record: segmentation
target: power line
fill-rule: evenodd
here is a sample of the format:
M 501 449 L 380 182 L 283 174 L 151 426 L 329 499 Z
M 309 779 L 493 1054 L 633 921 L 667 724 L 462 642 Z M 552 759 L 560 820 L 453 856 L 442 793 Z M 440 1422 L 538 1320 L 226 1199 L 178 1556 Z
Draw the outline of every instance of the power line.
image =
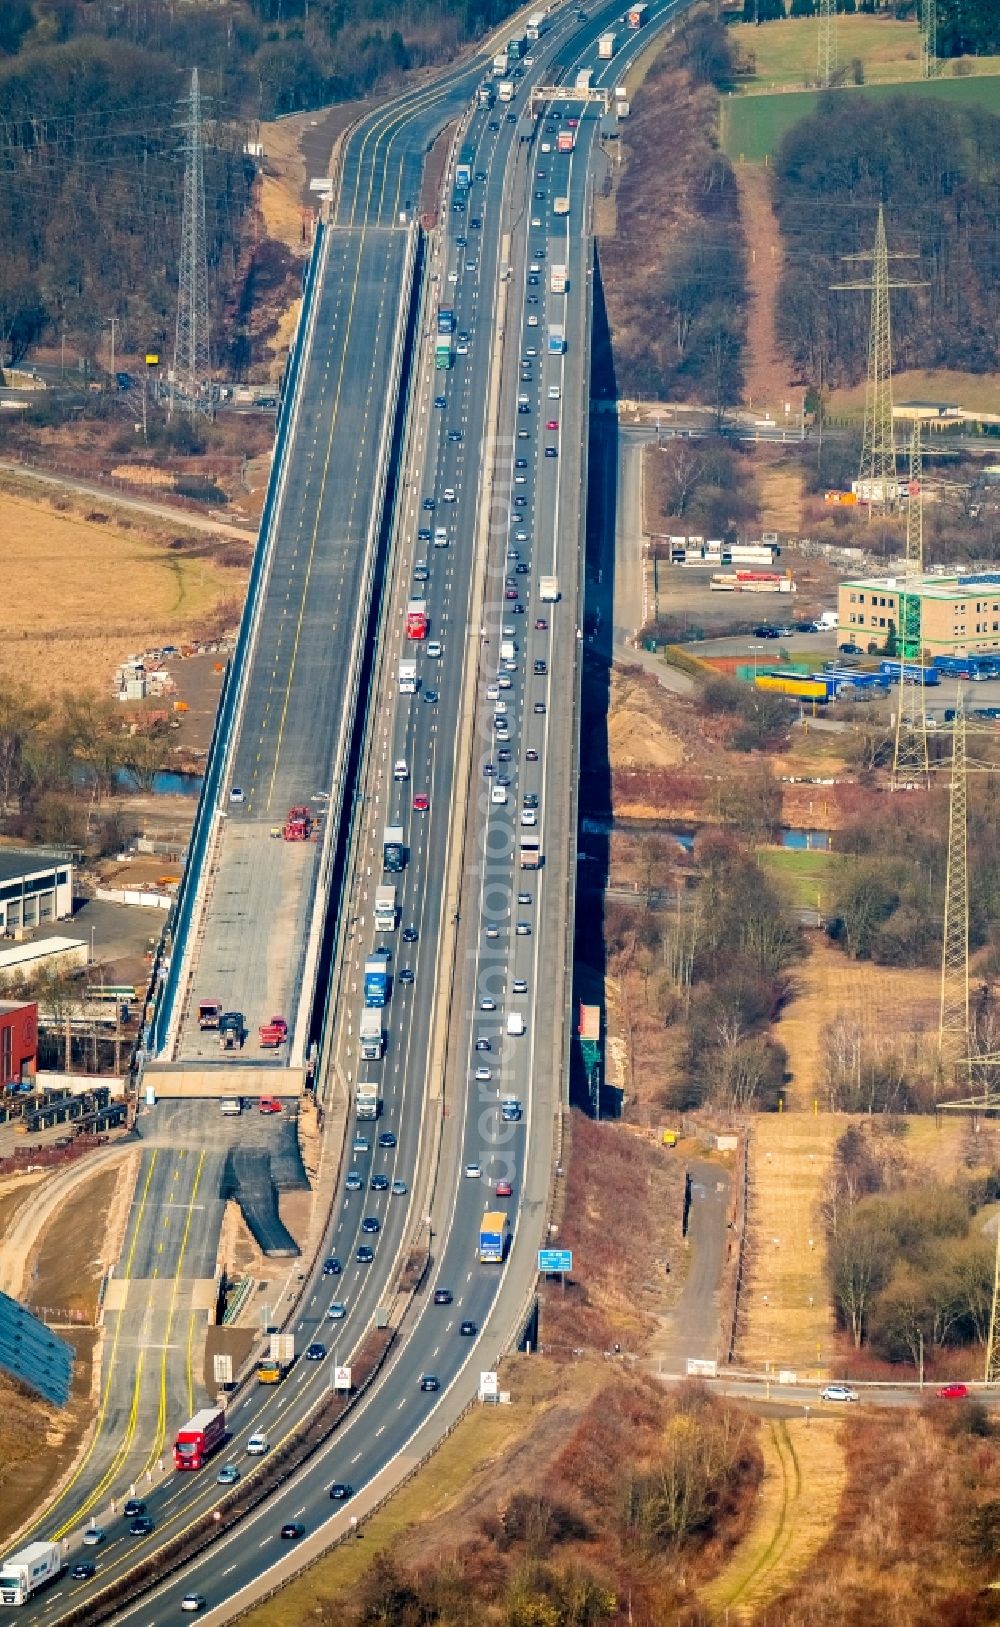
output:
M 936 77 L 939 71 L 939 62 L 937 54 L 937 27 L 936 0 L 921 0 L 922 44 L 922 69 L 924 79 L 930 79 Z
M 955 710 L 949 806 L 948 847 L 941 972 L 939 1025 L 939 1051 L 944 1062 L 946 1052 L 956 1053 L 968 1070 L 971 1055 L 969 1027 L 969 929 L 967 767 L 966 723 L 962 692 L 959 686 Z
M 906 554 L 903 579 L 898 592 L 897 632 L 900 658 L 899 686 L 891 786 L 893 790 L 908 788 L 915 783 L 926 789 L 929 784 L 929 769 L 921 624 L 922 604 L 919 588 L 924 572 L 923 547 L 923 494 L 921 440 L 921 420 L 916 416 L 912 428 L 908 493 Z

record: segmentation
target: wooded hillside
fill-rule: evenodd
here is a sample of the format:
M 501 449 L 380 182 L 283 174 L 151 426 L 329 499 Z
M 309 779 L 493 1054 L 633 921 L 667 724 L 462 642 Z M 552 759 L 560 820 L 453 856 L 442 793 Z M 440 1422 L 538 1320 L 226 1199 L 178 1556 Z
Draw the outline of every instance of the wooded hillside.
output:
M 817 112 L 791 129 L 779 149 L 774 178 L 774 204 L 786 245 L 786 269 L 778 292 L 779 335 L 805 382 L 833 385 L 855 383 L 865 370 L 871 301 L 861 292 L 831 292 L 832 286 L 869 277 L 878 203 L 884 201 L 889 252 L 908 256 L 890 263 L 893 277 L 927 285 L 892 292 L 893 361 L 895 369 L 944 367 L 975 372 L 994 369 L 1000 305 L 1000 226 L 996 206 L 1000 145 L 1000 119 L 977 109 L 961 110 L 937 101 L 913 101 L 903 94 L 875 104 L 839 93 L 822 99 Z M 844 257 L 867 253 L 870 258 L 852 262 Z

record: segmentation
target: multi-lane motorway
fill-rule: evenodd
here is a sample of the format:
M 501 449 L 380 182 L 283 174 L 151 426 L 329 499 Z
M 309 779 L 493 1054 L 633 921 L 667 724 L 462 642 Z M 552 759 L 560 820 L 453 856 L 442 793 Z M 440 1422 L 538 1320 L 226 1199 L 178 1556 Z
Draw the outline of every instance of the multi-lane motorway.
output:
M 613 63 L 598 60 L 596 38 L 618 15 L 609 5 L 592 16 L 555 12 L 509 110 L 498 104 L 468 113 L 457 143 L 474 179 L 428 253 L 408 412 L 405 465 L 398 491 L 354 865 L 326 1088 L 371 1076 L 381 1085 L 382 1114 L 352 1154 L 353 1121 L 324 1248 L 299 1287 L 290 1327 L 298 1347 L 323 1346 L 274 1392 L 246 1391 L 231 1409 L 227 1458 L 249 1473 L 248 1435 L 263 1429 L 272 1450 L 329 1390 L 333 1365 L 359 1346 L 409 1241 L 430 1231 L 431 1266 L 377 1385 L 294 1479 L 211 1550 L 119 1618 L 145 1622 L 175 1619 L 182 1593 L 194 1589 L 219 1610 L 281 1559 L 280 1524 L 300 1519 L 310 1532 L 364 1510 L 393 1467 L 426 1449 L 519 1329 L 543 1236 L 564 1080 L 573 874 L 573 810 L 589 332 L 588 171 L 598 114 L 566 95 L 529 120 L 528 88 L 590 67 L 596 84 L 615 84 L 650 34 L 625 35 Z M 347 722 L 344 688 L 355 651 L 365 513 L 376 487 L 377 438 L 387 435 L 391 290 L 398 287 L 425 147 L 447 120 L 467 107 L 482 61 L 367 119 L 347 144 L 335 224 L 329 230 L 275 541 L 226 782 L 246 796 L 227 808 L 191 986 L 212 966 L 226 1002 L 293 1003 L 315 882 L 316 848 L 286 852 L 267 834 L 277 812 L 329 785 Z M 104 1459 L 77 1508 L 67 1505 L 42 1531 L 65 1530 L 68 1515 L 100 1514 L 106 1530 L 94 1582 L 63 1581 L 15 1618 L 54 1620 L 187 1526 L 222 1496 L 213 1468 L 191 1476 L 158 1472 L 141 1487 L 157 1529 L 139 1538 L 100 1499 L 122 1495 L 137 1466 Z M 360 964 L 376 942 L 391 949 L 394 983 L 381 1062 L 359 1063 Z M 403 823 L 408 852 L 397 932 L 374 934 L 371 893 L 381 877 L 382 825 Z M 427 601 L 436 656 L 421 648 L 417 695 L 397 693 L 403 610 L 413 590 Z M 144 1211 L 141 1182 L 130 1230 L 131 1274 L 153 1283 L 161 1191 Z M 506 1209 L 515 1237 L 506 1265 L 479 1265 L 475 1249 L 484 1208 Z M 173 1172 L 178 1148 L 158 1154 L 172 1182 L 188 1181 L 178 1207 L 189 1223 L 203 1193 L 215 1200 L 218 1171 Z M 454 368 L 435 372 L 431 359 L 438 304 L 453 306 L 458 344 Z M 183 1418 L 166 1380 L 152 1438 L 162 1445 Z M 522 831 L 538 833 L 545 866 L 521 871 L 516 851 Z M 567 265 L 569 293 L 549 292 L 551 264 Z M 556 136 L 578 118 L 573 151 L 556 153 Z M 328 1496 L 334 1479 L 353 1487 L 344 1512 Z M 540 576 L 558 577 L 559 601 L 541 601 Z M 501 1119 L 501 1095 L 524 1104 L 520 1120 Z M 548 350 L 549 324 L 565 328 L 566 351 Z M 414 1191 L 433 1152 L 433 1186 Z M 170 1230 L 167 1262 L 188 1246 Z M 169 1321 L 161 1345 L 177 1344 L 179 1324 Z M 509 1014 L 523 1018 L 523 1034 L 507 1034 Z M 324 1276 L 323 1259 L 336 1255 L 342 1270 Z M 554 215 L 555 198 L 569 197 L 569 214 Z M 650 25 L 677 6 L 651 7 Z M 350 464 L 354 482 L 331 478 Z

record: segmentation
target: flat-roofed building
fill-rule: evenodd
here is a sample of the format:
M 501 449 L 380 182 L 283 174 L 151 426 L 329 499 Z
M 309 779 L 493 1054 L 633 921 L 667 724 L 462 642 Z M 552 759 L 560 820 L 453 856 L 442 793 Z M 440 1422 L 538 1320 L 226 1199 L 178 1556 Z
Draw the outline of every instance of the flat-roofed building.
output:
M 902 578 L 859 578 L 841 583 L 838 598 L 838 634 L 840 642 L 854 642 L 866 653 L 871 646 L 880 651 L 893 641 L 897 652 L 903 642 L 907 654 L 963 656 L 982 654 L 1000 655 L 1000 571 L 964 574 L 923 576 L 904 583 Z
M 10 935 L 23 930 L 30 930 L 51 921 L 71 918 L 73 910 L 73 865 L 69 855 L 48 853 L 27 849 L 0 848 L 0 933 Z

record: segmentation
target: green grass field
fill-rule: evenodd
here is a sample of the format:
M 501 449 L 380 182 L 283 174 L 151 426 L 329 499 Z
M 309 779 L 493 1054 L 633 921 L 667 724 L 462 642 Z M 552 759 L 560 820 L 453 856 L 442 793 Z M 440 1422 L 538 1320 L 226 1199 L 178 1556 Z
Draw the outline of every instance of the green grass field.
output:
M 792 126 L 815 111 L 821 94 L 818 90 L 726 98 L 722 103 L 720 139 L 723 150 L 733 162 L 764 163 L 774 155 L 782 137 Z M 841 89 L 827 94 L 881 99 L 898 94 L 921 98 L 932 97 L 963 107 L 980 107 L 1000 117 L 1000 76 L 995 76 L 871 85 Z
M 758 860 L 763 869 L 782 886 L 792 904 L 797 907 L 825 909 L 829 902 L 829 896 L 844 860 L 844 855 L 819 849 L 760 848 L 758 852 Z

